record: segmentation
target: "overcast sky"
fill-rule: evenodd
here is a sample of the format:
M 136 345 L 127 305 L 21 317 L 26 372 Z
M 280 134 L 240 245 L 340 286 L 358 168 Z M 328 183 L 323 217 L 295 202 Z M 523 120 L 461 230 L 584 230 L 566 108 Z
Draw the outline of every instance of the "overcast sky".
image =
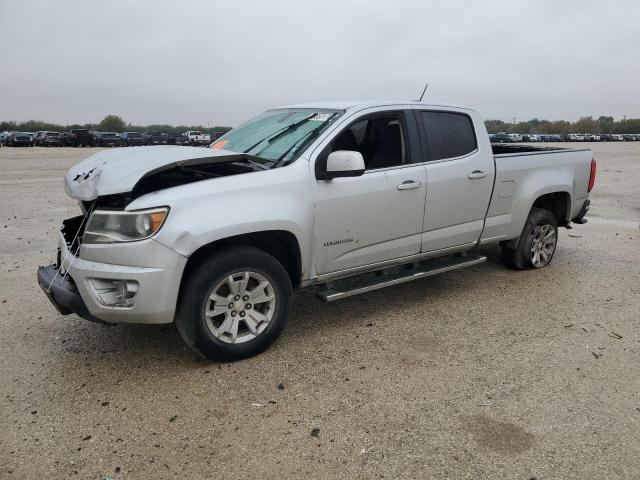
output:
M 97 122 L 111 112 L 135 124 L 166 123 L 179 124 L 234 125 L 266 108 L 302 102 L 335 99 L 416 99 L 427 80 L 430 85 L 425 101 L 473 107 L 486 118 L 526 120 L 532 117 L 573 120 L 586 115 L 640 116 L 640 1 L 616 1 L 389 1 L 365 0 L 280 1 L 40 0 L 0 0 L 0 120 L 38 119 L 63 123 Z

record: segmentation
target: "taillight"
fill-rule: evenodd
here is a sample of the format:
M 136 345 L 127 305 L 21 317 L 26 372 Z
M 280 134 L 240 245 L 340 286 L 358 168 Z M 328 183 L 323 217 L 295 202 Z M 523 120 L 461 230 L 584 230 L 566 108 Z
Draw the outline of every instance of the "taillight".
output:
M 593 188 L 595 182 L 596 170 L 596 163 L 595 158 L 592 158 L 590 171 L 590 175 L 588 185 L 588 192 L 591 192 Z

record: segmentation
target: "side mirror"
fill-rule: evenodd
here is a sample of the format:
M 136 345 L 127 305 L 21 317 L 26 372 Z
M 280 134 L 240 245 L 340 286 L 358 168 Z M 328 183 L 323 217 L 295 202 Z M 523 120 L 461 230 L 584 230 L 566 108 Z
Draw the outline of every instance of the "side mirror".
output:
M 365 170 L 365 164 L 361 153 L 356 151 L 339 150 L 329 154 L 327 158 L 326 172 L 324 172 L 323 179 L 329 179 L 341 177 L 350 177 L 361 176 Z

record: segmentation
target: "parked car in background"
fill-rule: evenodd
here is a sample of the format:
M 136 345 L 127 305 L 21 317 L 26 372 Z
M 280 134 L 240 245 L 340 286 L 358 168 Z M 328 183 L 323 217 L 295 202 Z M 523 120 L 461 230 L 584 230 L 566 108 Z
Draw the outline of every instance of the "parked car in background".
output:
M 28 146 L 30 147 L 34 145 L 33 138 L 29 132 L 12 132 L 7 139 L 6 144 L 8 146 L 16 147 L 17 146 Z
M 122 141 L 125 146 L 141 146 L 146 144 L 146 141 L 142 133 L 138 132 L 122 132 L 121 137 Z
M 210 134 L 210 141 L 213 142 L 225 134 L 227 132 L 215 131 Z
M 51 131 L 47 131 L 36 140 L 36 145 L 46 147 L 56 146 L 57 147 L 62 146 L 62 136 L 60 132 Z
M 185 134 L 189 140 L 189 144 L 193 146 L 199 146 L 208 145 L 211 141 L 209 135 L 203 134 L 199 131 L 187 131 Z
M 514 142 L 513 138 L 509 135 L 505 133 L 499 133 L 494 135 L 492 135 L 494 136 L 490 139 L 491 143 L 514 143 Z
M 168 144 L 168 138 L 167 134 L 159 132 L 146 132 L 144 135 L 146 145 L 164 145 Z
M 522 142 L 523 140 L 523 138 L 521 134 L 515 133 L 509 133 L 511 134 L 507 134 L 513 139 L 513 142 Z
M 623 134 L 622 136 L 625 141 L 636 141 L 640 139 L 640 137 L 639 135 L 631 134 Z
M 546 135 L 544 141 L 551 142 L 561 142 L 563 141 L 563 137 L 561 135 L 553 134 L 551 135 Z
M 63 136 L 65 146 L 78 147 L 80 146 L 85 147 L 90 147 L 94 146 L 94 136 L 86 129 L 72 129 L 67 135 Z
M 118 133 L 114 132 L 96 132 L 95 137 L 95 146 L 106 147 L 118 147 L 123 145 L 122 139 Z
M 34 134 L 33 141 L 35 146 L 39 146 L 41 138 L 43 138 L 47 131 L 36 131 Z
M 9 136 L 12 133 L 8 131 L 2 131 L 4 132 L 0 132 L 0 145 L 6 145 L 6 141 Z
M 620 134 L 611 134 L 610 137 L 610 141 L 624 141 L 624 137 Z
M 585 140 L 585 138 L 583 134 L 571 133 L 566 136 L 566 140 L 570 142 L 581 142 Z
M 540 136 L 536 134 L 526 134 L 522 135 L 522 140 L 525 142 L 538 142 L 542 141 Z
M 177 132 L 171 132 L 167 134 L 167 144 L 176 145 L 189 145 L 189 139 L 185 134 Z

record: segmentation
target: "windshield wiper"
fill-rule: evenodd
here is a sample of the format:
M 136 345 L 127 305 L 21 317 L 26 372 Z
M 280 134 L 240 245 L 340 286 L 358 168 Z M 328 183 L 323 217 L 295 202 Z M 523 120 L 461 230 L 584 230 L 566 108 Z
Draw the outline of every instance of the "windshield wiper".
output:
M 297 129 L 301 125 L 305 123 L 315 116 L 316 112 L 292 124 L 286 126 L 280 129 L 266 137 L 264 137 L 244 151 L 243 153 L 248 153 L 256 147 L 265 141 L 272 142 L 279 138 L 286 133 L 293 130 Z
M 321 124 L 309 131 L 288 148 L 277 160 L 275 164 L 272 168 L 277 168 L 285 164 L 287 155 L 303 140 L 307 141 L 312 138 L 320 132 L 337 114 L 337 112 L 334 112 L 324 121 Z

